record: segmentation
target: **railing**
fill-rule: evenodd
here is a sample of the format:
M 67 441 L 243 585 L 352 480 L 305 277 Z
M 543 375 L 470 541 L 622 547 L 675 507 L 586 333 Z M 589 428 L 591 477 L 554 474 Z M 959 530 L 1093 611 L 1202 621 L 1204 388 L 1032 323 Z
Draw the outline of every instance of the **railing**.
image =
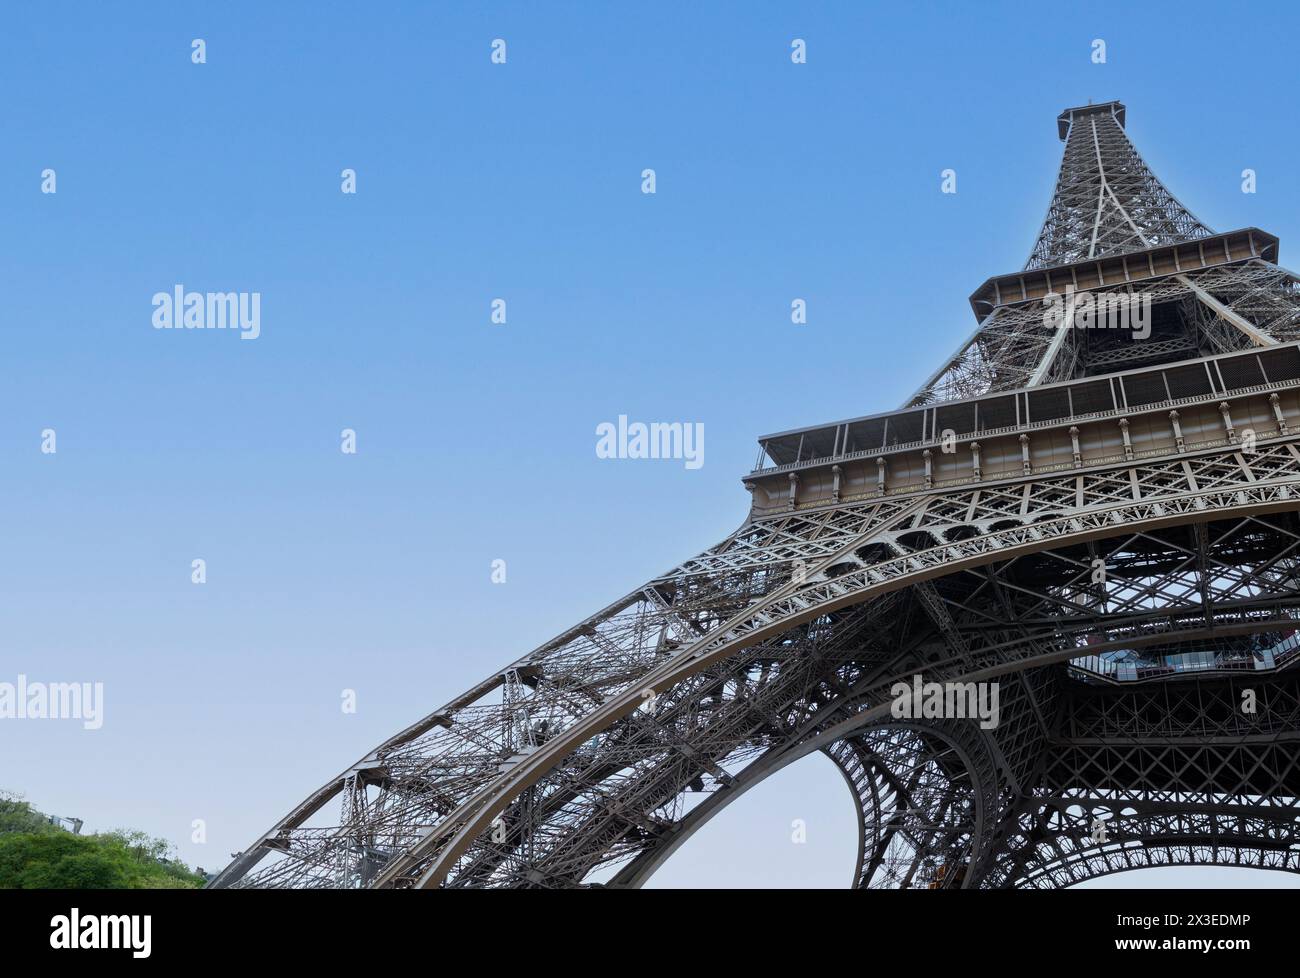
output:
M 1300 653 L 1300 632 L 1293 632 L 1265 650 L 1233 652 L 1205 650 L 1162 656 L 1160 661 L 1144 660 L 1122 661 L 1097 655 L 1090 655 L 1070 660 L 1068 664 L 1071 675 L 1087 680 L 1105 680 L 1115 682 L 1137 682 L 1195 673 L 1265 672 L 1280 668 Z
M 919 483 L 886 488 L 882 494 L 878 487 L 854 493 L 841 493 L 839 505 L 911 494 L 971 486 L 991 486 L 1004 481 L 1016 481 L 1022 478 L 1021 472 L 1013 466 L 1003 470 L 990 470 L 977 479 L 974 475 L 932 480 L 929 487 Z M 1146 449 L 1129 454 L 1117 453 L 1084 459 L 1077 466 L 1071 461 L 1048 464 L 1034 463 L 1032 470 L 1034 477 L 1069 471 L 1079 471 L 1161 456 L 1177 457 L 1189 453 L 1224 447 L 1232 444 L 1226 436 L 1199 440 L 1185 440 L 1183 451 L 1176 454 L 1166 448 Z M 770 506 L 756 509 L 756 513 L 764 518 L 790 511 L 788 505 L 779 499 Z M 1282 435 L 1279 428 L 1256 429 L 1257 444 L 1267 442 Z M 829 499 L 821 498 L 799 503 L 796 510 L 812 509 L 830 505 Z M 863 453 L 854 453 L 844 458 L 855 458 Z M 805 461 L 800 466 L 819 464 Z
M 1239 397 L 1296 388 L 1300 383 L 1296 380 L 1283 380 L 1204 394 L 1188 396 L 1150 403 L 1047 420 L 956 434 L 956 441 L 978 440 L 1099 420 L 1127 418 L 1158 411 L 1171 410 L 1190 405 L 1215 403 L 1230 397 Z M 860 459 L 870 459 L 904 452 L 939 447 L 939 439 L 923 439 L 909 442 L 824 456 L 753 469 L 746 478 L 755 478 Z M 1163 449 L 1148 454 L 1166 454 Z M 972 479 L 951 481 L 976 481 Z M 1098 464 L 1090 460 L 1088 464 Z

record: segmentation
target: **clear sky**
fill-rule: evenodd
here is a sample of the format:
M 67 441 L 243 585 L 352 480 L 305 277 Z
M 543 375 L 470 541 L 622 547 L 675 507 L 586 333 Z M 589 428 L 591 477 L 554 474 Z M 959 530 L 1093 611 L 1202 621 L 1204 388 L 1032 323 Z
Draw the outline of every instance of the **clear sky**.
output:
M 0 387 L 0 680 L 103 681 L 104 727 L 35 720 L 0 722 L 1 785 L 93 829 L 127 825 L 176 840 L 186 861 L 215 869 L 320 784 L 384 738 L 631 588 L 722 538 L 743 520 L 758 434 L 896 407 L 975 324 L 965 298 L 987 277 L 1021 268 L 1043 217 L 1059 162 L 1056 113 L 1089 100 L 1125 100 L 1130 134 L 1154 170 L 1201 219 L 1220 231 L 1256 225 L 1296 242 L 1298 135 L 1281 108 L 1294 102 L 1296 13 L 1291 5 L 724 3 L 52 3 L 0 12 L 0 279 L 4 300 Z M 856 833 L 845 787 L 829 763 L 812 757 L 749 795 L 697 837 L 655 880 L 663 885 L 847 883 Z M 261 336 L 151 328 L 152 295 L 176 287 L 261 293 Z M 705 465 L 596 458 L 594 427 L 618 417 L 705 425 Z M 1189 886 L 1224 878 L 1203 872 L 1158 877 Z M 791 819 L 808 821 L 808 844 L 789 842 Z M 792 299 L 807 300 L 808 324 L 790 323 Z M 506 39 L 507 64 L 490 63 L 492 39 Z M 791 64 L 791 39 L 806 40 L 807 64 Z M 1240 192 L 1245 167 L 1258 171 L 1258 194 Z M 357 194 L 340 193 L 342 169 L 356 170 Z M 357 454 L 340 452 L 341 429 L 357 432 Z M 207 584 L 191 584 L 192 560 L 207 561 Z M 507 324 L 489 322 L 495 298 L 507 301 Z M 957 194 L 939 192 L 946 168 L 957 171 Z M 57 431 L 57 454 L 40 452 L 45 428 Z M 1107 63 L 1090 62 L 1093 39 L 1106 40 Z M 206 820 L 207 843 L 190 841 L 192 820 Z M 656 170 L 656 194 L 641 193 L 643 169 Z M 507 584 L 490 581 L 495 559 L 507 561 Z M 206 64 L 191 63 L 193 39 L 206 41 Z M 342 690 L 356 690 L 357 712 L 341 712 Z M 43 170 L 55 170 L 57 193 L 41 193 Z

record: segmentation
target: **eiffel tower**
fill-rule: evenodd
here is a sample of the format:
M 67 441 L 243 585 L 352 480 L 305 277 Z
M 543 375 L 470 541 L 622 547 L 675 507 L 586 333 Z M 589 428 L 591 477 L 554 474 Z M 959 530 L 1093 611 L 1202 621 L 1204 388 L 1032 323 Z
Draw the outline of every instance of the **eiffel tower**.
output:
M 389 739 L 309 796 L 229 865 L 212 886 L 365 888 L 638 886 L 720 809 L 786 765 L 819 750 L 837 765 L 857 802 L 860 831 L 855 887 L 1058 888 L 1119 871 L 1155 866 L 1228 865 L 1300 872 L 1300 547 L 1300 330 L 1298 277 L 1278 265 L 1278 238 L 1256 228 L 1214 234 L 1159 182 L 1128 139 L 1121 102 L 1067 108 L 1056 120 L 1065 151 L 1052 202 L 1024 269 L 988 279 L 970 298 L 976 329 L 900 409 L 761 437 L 758 466 L 743 479 L 752 504 L 744 525 L 718 544 L 631 592 Z M 900 682 L 998 691 L 997 724 L 940 711 L 901 709 Z

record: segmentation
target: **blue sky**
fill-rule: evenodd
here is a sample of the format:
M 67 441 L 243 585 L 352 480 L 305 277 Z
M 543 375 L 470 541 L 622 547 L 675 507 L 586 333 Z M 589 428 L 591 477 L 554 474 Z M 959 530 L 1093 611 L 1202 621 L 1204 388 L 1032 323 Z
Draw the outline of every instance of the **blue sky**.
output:
M 46 721 L 0 723 L 3 786 L 96 829 L 128 824 L 177 841 L 187 861 L 216 868 L 319 784 L 388 735 L 631 588 L 727 535 L 745 516 L 741 482 L 761 433 L 894 408 L 974 326 L 965 297 L 987 277 L 1022 267 L 1043 216 L 1060 159 L 1055 114 L 1087 100 L 1125 100 L 1130 133 L 1153 169 L 1198 216 L 1218 230 L 1258 225 L 1294 242 L 1296 134 L 1278 116 L 1300 85 L 1292 68 L 1296 13 L 1285 5 L 1142 5 L 742 3 L 659 5 L 567 3 L 51 4 L 0 12 L 0 191 L 4 350 L 0 360 L 1 676 L 105 682 L 105 727 Z M 660 873 L 660 884 L 845 884 L 856 831 L 843 784 L 828 763 L 814 757 L 747 796 Z M 152 329 L 151 296 L 174 287 L 262 293 L 261 337 Z M 594 426 L 618 417 L 705 424 L 706 465 L 596 459 Z M 808 845 L 789 844 L 791 819 L 808 821 Z M 489 324 L 492 299 L 507 299 L 508 324 Z M 58 455 L 40 454 L 41 429 L 57 430 Z M 356 429 L 358 454 L 339 452 L 340 429 Z M 791 38 L 807 40 L 808 64 L 790 63 Z M 793 298 L 808 301 L 808 325 L 790 324 Z M 340 194 L 341 169 L 356 169 L 358 193 Z M 192 559 L 207 560 L 208 584 L 190 584 Z M 1258 171 L 1258 194 L 1239 192 L 1244 167 Z M 490 583 L 491 560 L 507 560 L 508 584 Z M 958 194 L 939 193 L 943 169 L 957 170 Z M 190 843 L 192 819 L 207 820 L 208 843 Z M 191 64 L 191 39 L 207 41 L 207 64 Z M 1090 63 L 1092 39 L 1107 41 L 1107 64 Z M 639 192 L 645 167 L 657 170 L 657 194 Z M 39 192 L 43 169 L 57 171 L 57 194 Z M 488 59 L 496 37 L 508 41 L 506 65 Z M 358 693 L 357 714 L 340 712 L 343 688 Z

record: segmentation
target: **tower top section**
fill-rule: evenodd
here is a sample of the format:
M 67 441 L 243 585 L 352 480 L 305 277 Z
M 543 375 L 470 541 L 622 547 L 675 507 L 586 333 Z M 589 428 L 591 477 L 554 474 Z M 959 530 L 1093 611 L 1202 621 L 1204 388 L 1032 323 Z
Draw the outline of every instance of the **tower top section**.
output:
M 1065 144 L 1060 170 L 1051 203 L 1025 268 L 1034 269 L 1059 266 L 1203 238 L 1213 233 L 1164 186 L 1146 164 L 1125 133 L 1125 106 L 1119 101 L 1068 108 L 1058 116 L 1058 131 Z
M 1124 102 L 1108 101 L 1065 108 L 1056 118 L 1064 147 L 1052 198 L 1024 268 L 988 279 L 970 299 L 980 326 L 903 404 L 907 408 L 1214 356 L 1244 349 L 1300 340 L 1300 281 L 1278 266 L 1278 238 L 1254 227 L 1216 234 L 1183 205 L 1150 169 L 1129 138 Z
M 1125 106 L 1119 100 L 1064 109 L 1057 119 L 1059 137 L 1062 141 L 1066 141 L 1071 125 L 1075 119 L 1094 113 L 1102 113 L 1113 116 L 1120 127 L 1124 128 L 1125 118 Z

